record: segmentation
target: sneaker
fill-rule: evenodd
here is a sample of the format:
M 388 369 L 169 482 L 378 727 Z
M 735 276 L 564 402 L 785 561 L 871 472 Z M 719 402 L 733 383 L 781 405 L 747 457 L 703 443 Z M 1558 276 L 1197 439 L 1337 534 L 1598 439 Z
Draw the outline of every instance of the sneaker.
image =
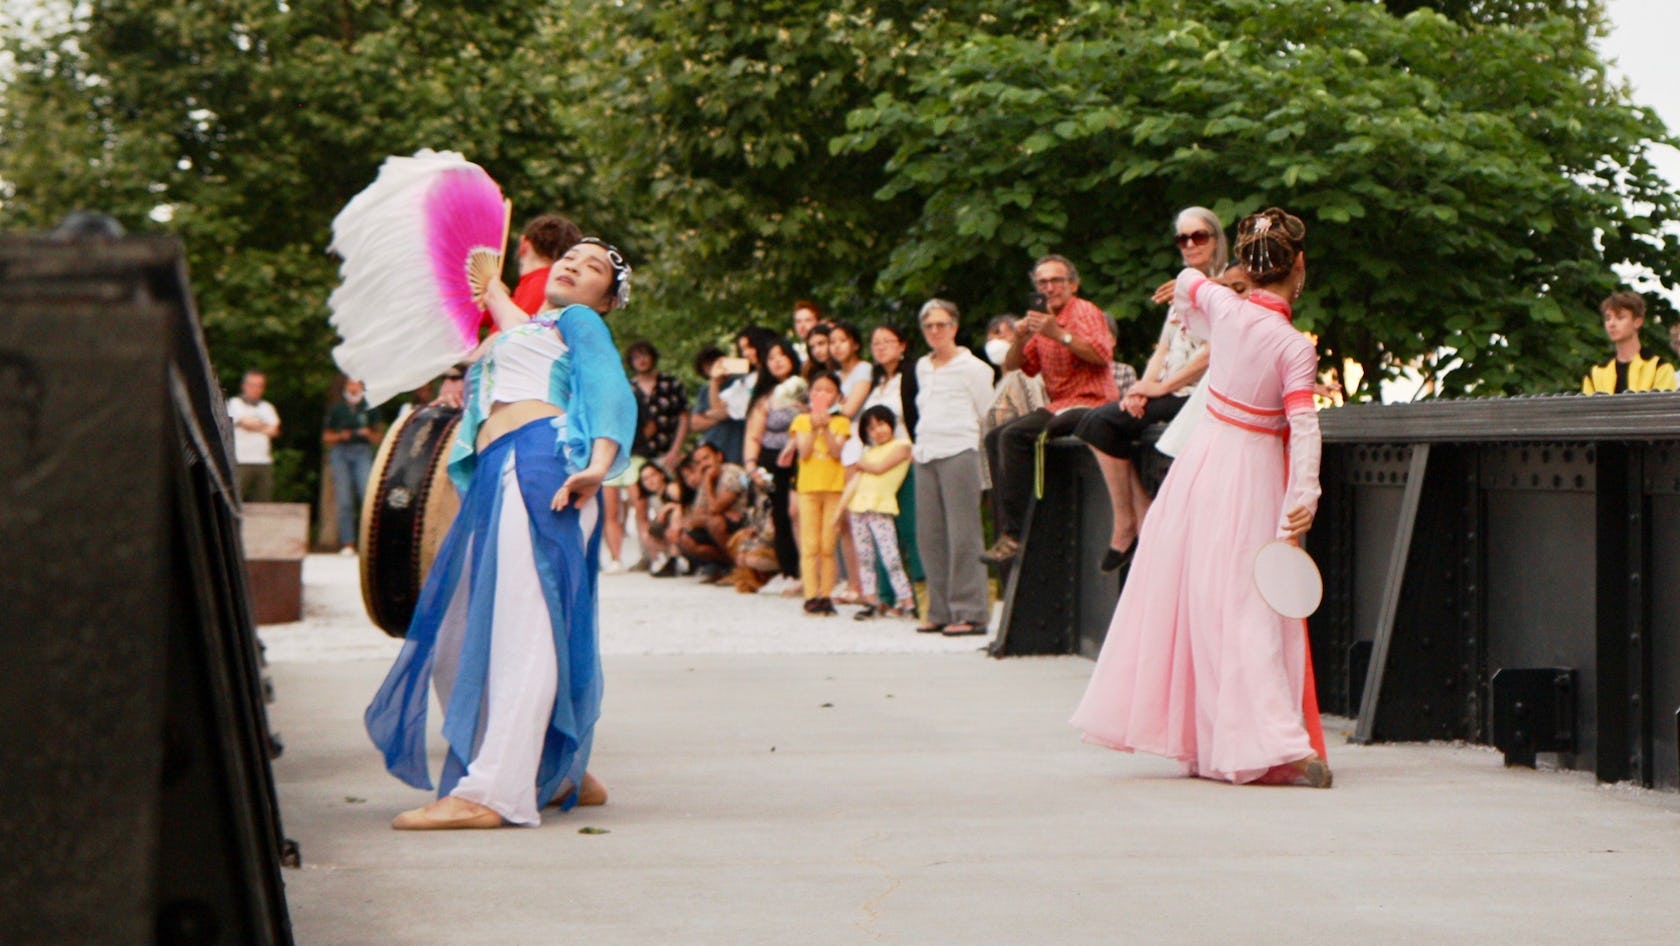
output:
M 678 570 L 679 560 L 674 558 L 667 558 L 661 565 L 650 572 L 651 576 L 655 578 L 672 578 L 678 576 Z
M 772 578 L 759 588 L 758 593 L 766 595 L 778 596 L 783 594 L 791 585 L 793 581 L 789 576 L 778 574 Z
M 1019 544 L 1017 539 L 1008 535 L 1003 535 L 997 540 L 994 545 L 980 556 L 981 561 L 988 564 L 999 564 L 1013 559 L 1019 553 Z
M 625 568 L 620 560 L 608 558 L 602 565 L 601 570 L 601 574 L 614 575 L 625 573 Z
M 355 547 L 351 545 L 345 545 L 340 549 L 338 555 L 346 557 L 352 557 L 356 555 Z

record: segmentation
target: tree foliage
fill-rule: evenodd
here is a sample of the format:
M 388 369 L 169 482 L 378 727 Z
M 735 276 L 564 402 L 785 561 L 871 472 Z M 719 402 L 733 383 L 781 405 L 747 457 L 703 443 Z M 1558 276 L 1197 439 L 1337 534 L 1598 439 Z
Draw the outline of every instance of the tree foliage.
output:
M 885 197 L 919 199 L 920 217 L 897 241 L 882 284 L 908 292 L 974 286 L 977 272 L 1015 271 L 1029 254 L 1056 248 L 1082 261 L 1086 294 L 1115 303 L 1121 317 L 1139 316 L 1149 289 L 1177 264 L 1165 235 L 1177 208 L 1204 203 L 1227 220 L 1271 204 L 1286 206 L 1309 221 L 1310 283 L 1296 322 L 1317 334 L 1326 359 L 1353 358 L 1371 378 L 1420 364 L 1445 391 L 1489 393 L 1567 389 L 1604 345 L 1592 314 L 1597 300 L 1617 285 L 1609 264 L 1625 260 L 1650 266 L 1665 284 L 1674 284 L 1676 198 L 1647 161 L 1651 142 L 1670 140 L 1652 113 L 1629 105 L 1590 46 L 1591 22 L 1539 13 L 1525 26 L 1467 23 L 1422 10 L 1398 20 L 1376 4 L 1323 1 L 1217 0 L 1192 6 L 1169 0 L 1139 0 L 1125 4 L 1092 3 L 1047 36 L 976 36 L 914 75 L 908 94 L 884 96 L 852 117 L 842 150 L 894 147 Z M 984 302 L 1003 307 L 1017 289 L 1010 282 Z M 1154 328 L 1151 313 L 1129 334 L 1140 345 Z
M 540 22 L 523 7 L 452 2 L 293 4 L 239 0 L 205 4 L 171 0 L 105 0 L 78 6 L 65 24 L 46 34 L 15 29 L 6 45 L 15 62 L 0 121 L 5 226 L 9 228 L 47 228 L 71 208 L 111 212 L 131 230 L 167 230 L 180 236 L 186 248 L 196 298 L 221 380 L 232 391 L 243 368 L 260 366 L 270 374 L 270 396 L 282 413 L 282 482 L 290 496 L 306 496 L 316 465 L 322 399 L 334 374 L 325 300 L 336 280 L 337 261 L 326 253 L 332 216 L 372 180 L 383 157 L 424 147 L 459 148 L 490 169 L 522 206 L 549 207 L 569 184 L 561 170 L 575 166 L 555 129 L 558 77 L 545 66 L 553 50 L 534 43 Z
M 49 226 L 73 207 L 109 210 L 133 230 L 164 229 L 184 239 L 212 351 L 230 388 L 245 365 L 265 366 L 286 422 L 283 457 L 312 470 L 320 399 L 332 374 L 325 303 L 337 266 L 325 252 L 332 215 L 372 179 L 382 158 L 424 147 L 456 148 L 490 169 L 523 215 L 559 208 L 623 246 L 638 264 L 637 305 L 616 320 L 620 337 L 650 336 L 667 351 L 667 364 L 745 323 L 784 325 L 793 298 L 813 297 L 862 322 L 908 317 L 927 295 L 945 295 L 976 317 L 1019 307 L 1033 256 L 1059 250 L 1080 263 L 1087 294 L 1122 318 L 1124 358 L 1143 358 L 1160 314 L 1147 292 L 1177 267 L 1167 236 L 1176 209 L 1206 203 L 1226 218 L 1274 203 L 1307 217 L 1312 275 L 1300 315 L 1329 361 L 1351 356 L 1376 377 L 1453 352 L 1443 392 L 1565 389 L 1603 349 L 1591 307 L 1616 284 L 1610 265 L 1629 260 L 1675 285 L 1675 198 L 1646 157 L 1668 132 L 1608 79 L 1591 43 L 1603 26 L 1598 0 L 1247 0 L 910 4 L 901 0 L 769 0 L 756 6 L 685 0 L 497 6 L 459 2 L 95 0 L 64 6 L 64 24 L 9 30 L 0 126 L 0 223 L 11 229 Z

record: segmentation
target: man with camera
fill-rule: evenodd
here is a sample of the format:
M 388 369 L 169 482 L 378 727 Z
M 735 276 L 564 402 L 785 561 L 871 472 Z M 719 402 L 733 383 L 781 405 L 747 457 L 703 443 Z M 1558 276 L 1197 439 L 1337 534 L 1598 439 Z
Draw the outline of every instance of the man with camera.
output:
M 1016 555 L 1033 484 L 1037 444 L 1041 435 L 1051 438 L 1071 433 L 1084 412 L 1118 398 L 1112 363 L 1115 341 L 1108 317 L 1095 304 L 1078 297 L 1079 283 L 1076 267 L 1065 257 L 1052 254 L 1040 258 L 1030 272 L 1035 291 L 1026 314 L 1016 325 L 1016 334 L 1002 365 L 1004 372 L 1020 369 L 1028 376 L 1042 376 L 1049 398 L 1048 404 L 993 430 L 985 437 L 998 523 L 998 540 L 981 558 L 988 563 L 1003 563 Z

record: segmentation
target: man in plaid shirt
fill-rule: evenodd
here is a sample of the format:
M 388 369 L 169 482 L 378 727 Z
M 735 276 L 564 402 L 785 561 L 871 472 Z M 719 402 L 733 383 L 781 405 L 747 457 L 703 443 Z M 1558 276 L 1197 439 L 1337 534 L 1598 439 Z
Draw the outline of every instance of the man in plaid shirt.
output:
M 1005 372 L 1019 368 L 1028 376 L 1042 375 L 1050 403 L 992 431 L 985 437 L 998 513 L 998 540 L 981 558 L 990 563 L 1005 562 L 1016 555 L 1033 484 L 1036 443 L 1041 433 L 1053 437 L 1072 433 L 1082 415 L 1090 409 L 1119 398 L 1113 371 L 1114 336 L 1107 315 L 1093 303 L 1078 297 L 1079 283 L 1076 267 L 1065 257 L 1053 254 L 1040 258 L 1031 271 L 1032 282 L 1044 299 L 1046 311 L 1029 311 L 1016 325 L 1016 335 L 1002 366 Z

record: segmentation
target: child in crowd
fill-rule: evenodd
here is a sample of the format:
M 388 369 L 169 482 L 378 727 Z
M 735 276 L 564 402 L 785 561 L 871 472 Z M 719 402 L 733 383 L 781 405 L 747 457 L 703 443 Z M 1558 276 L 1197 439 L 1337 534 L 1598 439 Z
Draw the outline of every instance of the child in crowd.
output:
M 794 418 L 789 429 L 795 438 L 798 460 L 796 490 L 798 501 L 801 572 L 806 614 L 835 615 L 831 596 L 836 580 L 837 567 L 835 557 L 837 530 L 835 524 L 846 479 L 839 457 L 851 430 L 847 417 L 831 413 L 840 396 L 840 379 L 832 372 L 822 372 L 809 380 L 809 411 Z
M 641 528 L 640 536 L 643 559 L 649 562 L 649 570 L 654 573 L 664 573 L 668 576 L 675 576 L 678 567 L 677 558 L 679 554 L 674 541 L 669 541 L 667 536 L 672 533 L 673 518 L 681 515 L 680 504 L 671 502 L 666 496 L 672 481 L 666 469 L 658 461 L 649 461 L 638 471 L 638 482 L 632 489 L 638 506 L 646 511 Z
M 914 596 L 900 555 L 896 535 L 897 493 L 908 472 L 911 458 L 911 442 L 896 436 L 897 417 L 889 407 L 878 404 L 865 409 L 859 420 L 865 442 L 869 444 L 855 465 L 857 474 L 847 488 L 851 496 L 846 505 L 858 561 L 858 582 L 864 608 L 853 615 L 855 620 L 870 620 L 879 614 L 914 616 Z M 877 551 L 891 583 L 897 606 L 883 607 L 878 596 L 875 564 Z

